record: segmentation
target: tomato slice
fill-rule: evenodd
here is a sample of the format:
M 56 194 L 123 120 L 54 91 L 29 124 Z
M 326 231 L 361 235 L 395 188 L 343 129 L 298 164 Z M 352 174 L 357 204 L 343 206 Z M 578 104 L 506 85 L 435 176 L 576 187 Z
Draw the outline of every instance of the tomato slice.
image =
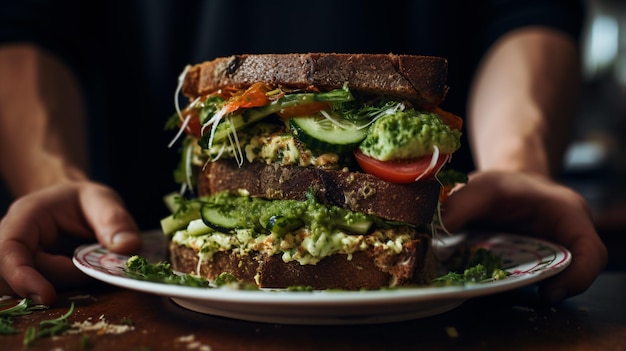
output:
M 358 149 L 353 152 L 359 164 L 364 171 L 381 179 L 394 183 L 409 183 L 414 182 L 418 179 L 425 179 L 434 175 L 449 159 L 449 154 L 440 154 L 437 159 L 434 166 L 430 167 L 432 155 L 425 156 L 415 159 L 403 161 L 383 161 L 377 160 L 364 154 Z
M 180 112 L 182 117 L 180 121 L 179 128 L 188 117 L 189 119 L 185 128 L 185 133 L 189 135 L 197 138 L 201 138 L 201 126 L 199 116 L 197 109 L 193 108 L 187 108 Z

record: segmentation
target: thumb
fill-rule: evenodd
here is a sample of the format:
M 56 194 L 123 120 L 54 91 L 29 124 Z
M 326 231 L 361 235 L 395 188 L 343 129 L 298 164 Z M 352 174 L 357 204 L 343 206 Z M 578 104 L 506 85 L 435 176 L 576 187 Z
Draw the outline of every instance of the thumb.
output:
M 482 218 L 489 213 L 491 205 L 490 200 L 493 197 L 491 193 L 495 188 L 491 186 L 487 187 L 480 187 L 473 183 L 470 185 L 469 183 L 458 189 L 445 200 L 442 204 L 442 216 L 441 220 L 446 229 L 451 232 L 458 232 L 467 229 L 467 225 L 476 220 Z
M 125 208 L 122 200 L 115 191 L 105 186 L 91 183 L 87 185 L 80 193 L 79 199 L 86 220 L 93 229 L 98 240 L 104 247 L 114 252 L 125 254 L 130 254 L 139 250 L 141 246 L 141 240 L 138 227 L 132 217 Z

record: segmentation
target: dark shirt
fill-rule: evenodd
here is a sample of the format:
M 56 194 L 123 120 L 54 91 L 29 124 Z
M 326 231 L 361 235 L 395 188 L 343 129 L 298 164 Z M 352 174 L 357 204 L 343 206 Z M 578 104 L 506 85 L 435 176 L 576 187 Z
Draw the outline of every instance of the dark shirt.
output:
M 186 64 L 199 62 L 221 56 L 246 53 L 327 52 L 416 54 L 442 56 L 449 60 L 448 84 L 451 88 L 442 107 L 464 117 L 468 88 L 477 63 L 488 47 L 506 32 L 526 25 L 541 25 L 559 29 L 578 39 L 583 15 L 582 0 L 502 0 L 362 1 L 320 0 L 305 2 L 288 0 L 260 1 L 225 0 L 205 1 L 190 0 L 180 1 L 145 0 L 141 1 L 15 0 L 0 3 L 0 42 L 30 41 L 35 42 L 66 60 L 80 78 L 87 94 L 90 117 L 90 141 L 93 177 L 110 185 L 119 191 L 143 229 L 155 228 L 166 213 L 161 196 L 178 189 L 171 175 L 178 162 L 178 150 L 166 147 L 175 133 L 163 131 L 164 122 L 174 111 L 174 94 L 178 76 Z M 463 137 L 463 148 L 453 157 L 453 166 L 465 172 L 472 169 L 469 145 Z

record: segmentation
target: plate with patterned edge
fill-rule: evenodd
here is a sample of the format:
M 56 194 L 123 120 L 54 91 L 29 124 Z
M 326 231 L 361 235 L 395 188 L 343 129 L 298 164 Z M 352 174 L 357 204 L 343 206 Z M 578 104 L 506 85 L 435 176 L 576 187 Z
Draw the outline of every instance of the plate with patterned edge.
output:
M 457 235 L 436 241 L 435 248 L 440 252 L 444 252 L 460 242 L 468 241 L 471 245 L 488 249 L 503 259 L 504 269 L 511 274 L 503 280 L 457 286 L 433 286 L 363 291 L 324 291 L 298 292 L 274 289 L 247 291 L 228 288 L 201 288 L 166 284 L 139 280 L 128 277 L 124 272 L 124 266 L 128 256 L 112 253 L 98 244 L 86 245 L 76 249 L 73 259 L 74 264 L 86 274 L 98 280 L 120 287 L 168 297 L 180 306 L 201 313 L 242 320 L 271 323 L 313 325 L 364 324 L 395 322 L 431 316 L 452 310 L 468 299 L 507 291 L 539 282 L 564 270 L 571 262 L 571 253 L 562 246 L 537 238 L 504 233 Z M 152 262 L 164 261 L 166 257 L 167 238 L 159 230 L 143 233 L 143 249 L 139 254 Z

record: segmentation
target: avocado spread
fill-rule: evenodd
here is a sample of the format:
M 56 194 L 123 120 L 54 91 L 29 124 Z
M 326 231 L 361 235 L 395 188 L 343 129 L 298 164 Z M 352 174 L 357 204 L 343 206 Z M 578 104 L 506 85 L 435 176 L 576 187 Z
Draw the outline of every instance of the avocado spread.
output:
M 415 231 L 405 226 L 395 227 L 392 232 L 391 225 L 378 218 L 334 206 L 329 206 L 319 203 L 311 195 L 307 201 L 285 200 L 275 200 L 271 201 L 224 192 L 210 197 L 202 198 L 201 219 L 192 220 L 185 229 L 175 231 L 172 240 L 178 244 L 194 248 L 200 252 L 201 260 L 210 259 L 215 252 L 232 250 L 244 255 L 252 251 L 257 251 L 272 255 L 280 253 L 285 262 L 294 260 L 304 264 L 317 262 L 324 257 L 337 253 L 350 254 L 374 246 L 390 252 L 399 253 L 404 243 L 412 240 Z
M 460 147 L 460 140 L 461 132 L 450 128 L 435 113 L 420 112 L 413 110 L 395 112 L 379 119 L 370 126 L 367 136 L 359 147 L 364 154 L 381 161 L 387 161 L 403 159 L 412 159 L 433 154 L 435 145 L 441 154 L 451 154 Z

